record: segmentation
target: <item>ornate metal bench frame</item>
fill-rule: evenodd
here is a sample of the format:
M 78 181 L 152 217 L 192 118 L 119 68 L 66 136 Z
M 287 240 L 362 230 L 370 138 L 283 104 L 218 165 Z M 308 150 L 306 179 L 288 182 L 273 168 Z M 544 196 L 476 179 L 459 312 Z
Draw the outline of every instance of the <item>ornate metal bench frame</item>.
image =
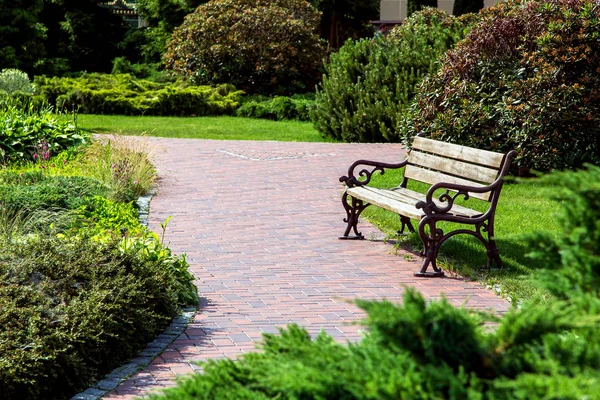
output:
M 444 275 L 443 271 L 437 267 L 436 261 L 441 245 L 451 237 L 458 234 L 469 234 L 477 238 L 486 247 L 488 260 L 487 266 L 491 268 L 494 262 L 499 268 L 503 266 L 494 237 L 494 223 L 496 209 L 504 179 L 510 166 L 511 160 L 518 154 L 513 150 L 503 155 L 496 179 L 488 185 L 473 186 L 441 181 L 432 184 L 425 195 L 424 201 L 418 201 L 413 205 L 424 212 L 418 226 L 418 232 L 423 244 L 423 250 L 421 254 L 424 258 L 421 268 L 415 275 L 421 277 L 438 277 Z M 397 164 L 392 164 L 366 160 L 355 161 L 350 167 L 347 175 L 339 178 L 340 182 L 344 183 L 346 187 L 342 196 L 342 203 L 346 211 L 346 217 L 344 221 L 347 225 L 344 235 L 339 239 L 364 239 L 363 235 L 357 230 L 358 219 L 364 209 L 371 205 L 359 198 L 353 197 L 347 193 L 348 189 L 368 185 L 376 171 L 383 175 L 386 170 L 403 168 L 410 164 L 410 154 L 407 159 Z M 473 195 L 489 193 L 489 208 L 479 216 L 473 218 L 453 214 L 452 210 L 456 199 L 461 195 L 466 201 Z M 464 229 L 458 229 L 445 233 L 436 224 L 441 221 L 446 221 L 472 225 L 474 230 Z M 401 225 L 399 234 L 403 234 L 406 228 L 411 232 L 415 231 L 410 218 L 399 213 Z M 410 178 L 404 177 L 398 188 L 406 188 Z M 439 190 L 446 190 L 438 199 L 438 205 L 434 200 L 435 192 Z M 441 142 L 437 142 L 439 146 L 459 146 Z M 359 166 L 372 167 L 372 169 L 362 168 L 355 175 L 355 171 Z M 430 264 L 434 272 L 426 272 Z M 349 236 L 351 229 L 355 236 Z M 464 147 L 469 150 L 482 151 Z

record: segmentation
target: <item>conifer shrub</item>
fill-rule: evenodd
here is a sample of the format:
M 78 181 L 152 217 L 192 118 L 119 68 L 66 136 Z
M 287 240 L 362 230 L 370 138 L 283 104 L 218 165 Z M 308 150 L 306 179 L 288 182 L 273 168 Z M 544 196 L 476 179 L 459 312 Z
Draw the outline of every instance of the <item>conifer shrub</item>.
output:
M 516 149 L 519 153 L 517 163 L 522 170 L 535 169 L 541 171 L 579 167 L 587 162 L 600 163 L 600 54 L 594 50 L 600 47 L 600 5 L 594 0 L 570 0 L 532 1 L 510 0 L 487 10 L 479 24 L 475 26 L 467 37 L 445 56 L 441 70 L 423 82 L 409 113 L 399 120 L 399 130 L 409 144 L 414 135 L 420 132 L 431 138 L 501 152 Z
M 304 0 L 213 0 L 199 6 L 193 13 L 187 15 L 182 25 L 175 29 L 164 58 L 166 69 L 177 73 L 195 84 L 210 85 L 230 83 L 250 94 L 271 94 L 288 95 L 301 92 L 312 91 L 319 78 L 322 57 L 325 57 L 325 47 L 318 34 L 320 13 Z
M 438 58 L 463 37 L 468 27 L 463 21 L 434 8 L 428 8 L 414 14 L 401 25 L 393 29 L 388 36 L 356 41 L 350 39 L 335 53 L 331 55 L 329 62 L 325 64 L 326 71 L 316 93 L 316 105 L 311 115 L 316 129 L 327 136 L 348 142 L 379 142 L 399 140 L 396 130 L 397 120 L 415 95 L 416 86 L 426 74 L 438 68 Z
M 35 82 L 41 94 L 51 105 L 55 105 L 57 109 L 71 111 L 74 107 L 79 113 L 98 114 L 186 116 L 198 116 L 232 114 L 239 105 L 242 93 L 229 84 L 220 85 L 216 87 L 206 86 L 191 86 L 182 82 L 159 82 L 143 79 L 137 79 L 129 74 L 102 74 L 94 73 L 84 75 L 78 78 L 65 78 L 40 76 L 35 78 Z
M 16 241 L 3 241 L 0 249 L 0 378 L 3 399 L 62 399 L 69 398 L 103 375 L 133 356 L 160 332 L 177 313 L 178 297 L 170 271 L 161 262 L 141 254 L 139 247 L 123 248 L 118 241 L 101 242 L 85 236 L 58 239 L 55 235 L 40 235 Z

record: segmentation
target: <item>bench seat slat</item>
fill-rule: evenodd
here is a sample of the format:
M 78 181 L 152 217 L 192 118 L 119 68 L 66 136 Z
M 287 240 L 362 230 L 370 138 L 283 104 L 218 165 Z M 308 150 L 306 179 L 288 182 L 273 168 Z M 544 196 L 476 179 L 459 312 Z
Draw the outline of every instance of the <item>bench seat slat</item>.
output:
M 360 187 L 347 188 L 347 194 L 353 197 L 374 205 L 405 216 L 413 219 L 420 220 L 425 214 L 422 209 L 417 209 L 415 206 L 418 201 L 425 201 L 425 195 L 405 188 L 387 189 L 382 189 L 365 186 Z M 481 216 L 481 212 L 457 205 L 454 205 L 452 209 L 448 214 L 470 218 Z M 434 201 L 437 205 L 442 206 L 446 204 L 438 201 Z
M 459 161 L 430 154 L 424 153 L 414 149 L 410 152 L 408 160 L 409 164 L 415 165 L 466 178 L 466 179 L 489 184 L 495 181 L 499 173 L 497 169 L 490 168 Z
M 442 173 L 422 168 L 410 164 L 406 166 L 404 174 L 405 177 L 411 179 L 433 185 L 440 182 L 450 183 L 475 187 L 480 187 L 487 186 L 480 183 L 467 180 Z M 476 193 L 469 192 L 469 196 L 487 201 L 489 201 L 492 192 Z
M 440 142 L 434 140 L 421 137 L 415 137 L 412 148 L 419 150 L 458 160 L 498 169 L 501 167 L 504 158 L 504 154 L 448 143 L 444 143 L 440 146 Z

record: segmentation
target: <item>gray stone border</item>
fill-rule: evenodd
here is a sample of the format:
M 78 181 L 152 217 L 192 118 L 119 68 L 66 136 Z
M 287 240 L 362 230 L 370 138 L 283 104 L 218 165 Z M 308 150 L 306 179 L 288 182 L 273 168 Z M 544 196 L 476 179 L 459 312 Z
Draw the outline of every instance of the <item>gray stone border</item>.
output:
M 184 332 L 198 309 L 197 307 L 180 309 L 179 315 L 175 317 L 170 325 L 164 332 L 160 334 L 151 342 L 147 344 L 146 348 L 126 364 L 116 368 L 109 373 L 105 375 L 103 379 L 92 384 L 88 389 L 73 396 L 70 400 L 97 400 L 114 389 L 121 383 L 139 371 L 145 369 L 153 359 L 160 355 L 168 346 Z M 157 191 L 154 187 L 148 194 L 140 197 L 137 201 L 140 223 L 147 228 L 148 225 L 150 201 Z

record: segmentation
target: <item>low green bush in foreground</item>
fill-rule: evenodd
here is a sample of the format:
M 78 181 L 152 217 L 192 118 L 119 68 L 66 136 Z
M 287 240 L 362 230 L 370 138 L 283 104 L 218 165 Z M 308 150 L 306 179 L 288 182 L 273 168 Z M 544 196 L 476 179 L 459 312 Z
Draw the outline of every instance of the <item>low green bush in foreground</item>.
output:
M 600 167 L 589 166 L 588 170 L 554 175 L 545 179 L 561 187 L 555 193 L 565 207 L 560 220 L 564 229 L 557 240 L 546 236 L 530 238 L 535 257 L 552 261 L 542 273 L 547 278 L 540 282 L 553 295 L 553 300 L 544 304 L 535 298 L 509 311 L 500 318 L 480 312 L 452 306 L 446 300 L 427 302 L 414 289 L 407 289 L 402 305 L 384 301 L 357 300 L 356 304 L 367 312 L 368 316 L 364 322 L 369 331 L 359 343 L 339 344 L 323 332 L 313 340 L 304 329 L 293 324 L 281 330 L 279 335 L 265 334 L 259 351 L 242 355 L 236 360 L 213 360 L 202 364 L 204 372 L 181 381 L 177 386 L 151 398 L 164 399 L 451 399 L 594 399 L 600 392 L 600 302 L 598 287 L 600 278 Z

